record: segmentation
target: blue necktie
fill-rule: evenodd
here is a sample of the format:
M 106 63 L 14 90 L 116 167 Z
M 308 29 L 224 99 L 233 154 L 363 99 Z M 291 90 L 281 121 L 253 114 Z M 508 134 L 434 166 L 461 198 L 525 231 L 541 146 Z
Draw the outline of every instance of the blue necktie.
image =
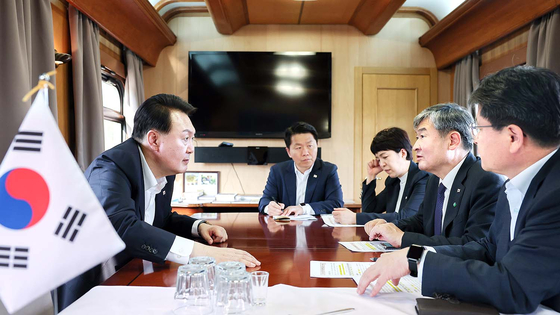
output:
M 441 235 L 442 223 L 442 212 L 445 195 L 446 187 L 442 184 L 444 183 L 440 183 L 438 189 L 438 193 L 435 210 L 434 223 L 434 235 Z

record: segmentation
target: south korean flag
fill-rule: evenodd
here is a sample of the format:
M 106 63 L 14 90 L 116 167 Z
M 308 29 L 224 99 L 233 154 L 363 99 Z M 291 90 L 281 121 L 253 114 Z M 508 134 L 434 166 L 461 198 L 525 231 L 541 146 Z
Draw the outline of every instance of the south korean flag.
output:
M 98 264 L 107 260 L 126 247 L 114 229 L 67 146 L 48 107 L 48 92 L 46 88 L 39 91 L 32 105 L 22 123 L 0 167 L 0 298 L 9 313 L 15 312 L 37 298 Z

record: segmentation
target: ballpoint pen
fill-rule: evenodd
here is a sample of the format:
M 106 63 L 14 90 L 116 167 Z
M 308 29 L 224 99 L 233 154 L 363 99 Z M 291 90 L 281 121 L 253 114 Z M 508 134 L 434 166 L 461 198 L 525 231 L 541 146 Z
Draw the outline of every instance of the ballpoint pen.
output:
M 273 201 L 279 205 L 280 207 L 280 203 L 276 200 L 274 196 L 271 196 L 272 201 Z

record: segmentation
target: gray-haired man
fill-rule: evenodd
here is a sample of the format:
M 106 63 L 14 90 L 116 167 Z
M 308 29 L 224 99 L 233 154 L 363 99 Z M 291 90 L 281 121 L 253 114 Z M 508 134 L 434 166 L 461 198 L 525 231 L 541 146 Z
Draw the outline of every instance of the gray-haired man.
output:
M 413 244 L 434 246 L 434 245 L 463 244 L 486 237 L 494 216 L 494 208 L 503 180 L 495 174 L 483 170 L 479 159 L 475 158 L 471 152 L 473 138 L 471 128 L 475 124 L 471 114 L 464 108 L 456 104 L 439 104 L 426 109 L 416 116 L 413 123 L 417 134 L 417 140 L 413 148 L 416 152 L 419 169 L 432 173 L 426 185 L 426 191 L 423 202 L 416 215 L 399 221 L 396 225 L 379 219 L 368 222 L 365 228 L 371 239 L 375 238 L 386 241 L 397 247 L 407 247 Z

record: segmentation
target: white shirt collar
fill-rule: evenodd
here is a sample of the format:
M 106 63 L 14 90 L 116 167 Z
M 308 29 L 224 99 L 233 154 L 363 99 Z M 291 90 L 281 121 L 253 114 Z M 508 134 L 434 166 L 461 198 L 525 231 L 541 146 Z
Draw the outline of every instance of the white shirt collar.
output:
M 459 170 L 469 154 L 467 154 L 450 172 L 446 175 L 444 179 L 440 179 L 440 183 L 444 183 L 443 184 L 448 192 L 451 189 L 456 176 L 457 175 Z
M 312 170 L 314 166 L 314 162 L 311 167 L 302 174 L 297 168 L 296 164 L 295 163 L 294 161 L 294 167 L 296 175 L 302 176 L 302 175 L 304 176 L 308 176 Z
M 144 186 L 145 191 L 149 191 L 158 194 L 164 188 L 167 183 L 166 177 L 161 177 L 163 178 L 156 179 L 147 162 L 140 146 L 138 148 L 140 154 L 143 174 Z
M 406 172 L 402 175 L 403 176 L 398 177 L 400 181 L 400 186 L 404 186 L 406 183 L 408 175 L 408 171 Z
M 558 148 L 553 151 L 530 166 L 508 181 L 507 181 L 505 185 L 507 190 L 515 189 L 519 190 L 524 197 L 533 179 L 543 166 L 558 150 Z

